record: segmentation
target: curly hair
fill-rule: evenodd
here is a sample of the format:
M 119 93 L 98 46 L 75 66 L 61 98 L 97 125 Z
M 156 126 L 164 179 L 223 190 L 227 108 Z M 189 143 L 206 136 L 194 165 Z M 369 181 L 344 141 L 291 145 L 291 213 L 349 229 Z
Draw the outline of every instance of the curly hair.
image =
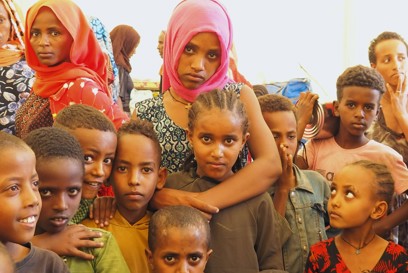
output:
M 95 108 L 88 105 L 80 104 L 74 104 L 67 107 L 60 111 L 57 115 L 54 123 L 54 127 L 58 127 L 64 129 L 69 129 L 74 130 L 80 128 L 91 129 L 95 129 L 100 131 L 116 133 L 116 130 L 111 120 L 101 112 Z
M 150 139 L 154 142 L 155 147 L 156 147 L 159 159 L 159 164 L 161 161 L 161 152 L 162 150 L 156 133 L 154 130 L 152 123 L 146 120 L 136 119 L 138 120 L 131 120 L 125 123 L 119 128 L 118 133 L 118 143 L 122 136 L 130 134 L 138 135 L 142 135 Z
M 379 72 L 372 68 L 361 65 L 356 65 L 358 66 L 349 67 L 338 77 L 336 85 L 337 89 L 337 100 L 340 101 L 343 95 L 343 89 L 350 86 L 367 87 L 379 91 L 381 96 L 385 91 L 385 83 L 383 78 Z
M 54 158 L 67 158 L 79 161 L 83 166 L 84 162 L 84 157 L 82 149 L 77 139 L 72 135 L 66 131 L 60 128 L 52 127 L 44 127 L 31 131 L 24 139 L 28 146 L 34 151 L 37 161 L 44 160 L 48 160 Z
M 375 52 L 376 47 L 380 42 L 388 40 L 398 40 L 402 42 L 405 46 L 407 50 L 407 55 L 408 53 L 408 44 L 407 44 L 402 36 L 395 32 L 391 32 L 387 31 L 383 32 L 371 41 L 369 46 L 368 53 L 369 61 L 372 65 L 377 63 L 377 58 Z
M 277 94 L 269 94 L 258 97 L 258 100 L 261 108 L 261 112 L 265 112 L 269 113 L 285 111 L 291 111 L 295 113 L 295 106 L 290 99 L 281 95 Z

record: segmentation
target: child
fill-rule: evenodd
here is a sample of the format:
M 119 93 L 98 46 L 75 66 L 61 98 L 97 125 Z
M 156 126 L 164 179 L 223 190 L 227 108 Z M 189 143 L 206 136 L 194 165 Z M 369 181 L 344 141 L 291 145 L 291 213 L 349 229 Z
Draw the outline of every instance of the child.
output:
M 362 160 L 347 165 L 335 175 L 331 188 L 331 194 L 328 207 L 331 225 L 336 228 L 342 229 L 342 233 L 334 238 L 318 243 L 311 247 L 310 253 L 305 272 L 309 273 L 318 272 L 408 272 L 408 254 L 404 248 L 392 242 L 388 242 L 377 235 L 373 227 L 374 223 L 386 214 L 388 206 L 392 198 L 394 189 L 394 183 L 390 173 L 385 165 L 375 163 L 366 160 Z
M 238 156 L 248 137 L 248 121 L 243 103 L 239 99 L 235 92 L 229 91 L 214 90 L 198 96 L 189 111 L 188 130 L 188 137 L 194 153 L 194 160 L 187 160 L 184 171 L 171 174 L 166 182 L 168 187 L 191 192 L 199 192 L 207 190 L 233 175 L 237 168 L 233 165 L 239 161 Z M 213 216 L 210 222 L 211 230 L 211 245 L 214 252 L 206 267 L 206 272 L 258 272 L 264 270 L 283 270 L 282 249 L 282 244 L 286 241 L 289 231 L 282 227 L 285 221 L 274 209 L 272 201 L 269 194 L 265 193 L 259 196 L 225 209 Z
M 117 142 L 116 131 L 111 121 L 101 112 L 90 106 L 79 104 L 75 104 L 67 107 L 59 112 L 54 123 L 54 127 L 62 128 L 70 133 L 77 138 L 82 148 L 85 162 L 85 170 L 82 187 L 80 206 L 71 222 L 77 224 L 87 217 L 91 206 L 102 186 L 109 176 L 111 172 L 113 159 L 115 155 Z M 80 247 L 100 247 L 102 246 L 98 240 L 90 240 L 93 238 L 97 238 L 99 233 L 79 226 L 70 225 L 62 232 L 57 235 L 48 236 L 48 232 L 37 236 L 34 244 L 52 250 L 62 256 L 77 256 L 84 259 L 93 259 L 92 255 L 82 251 Z M 108 194 L 113 195 L 113 192 L 109 192 L 109 188 L 103 188 L 107 190 L 103 194 Z M 69 231 L 78 231 L 72 232 L 70 237 Z M 69 239 L 73 236 L 76 240 Z
M 62 129 L 50 127 L 44 127 L 33 131 L 28 134 L 25 139 L 26 143 L 32 148 L 36 156 L 37 161 L 36 166 L 40 183 L 39 190 L 43 204 L 36 229 L 36 234 L 41 234 L 46 232 L 50 234 L 54 234 L 62 232 L 67 226 L 70 220 L 74 215 L 80 204 L 84 170 L 84 161 L 81 146 L 74 136 Z M 103 244 L 103 248 L 87 248 L 83 250 L 92 255 L 94 259 L 90 261 L 76 257 L 64 256 L 64 260 L 68 266 L 71 273 L 94 272 L 115 272 L 120 273 L 129 271 L 118 246 L 114 238 L 111 233 L 101 230 L 96 230 L 103 235 L 97 240 Z
M 408 45 L 402 36 L 397 33 L 387 31 L 380 34 L 371 41 L 368 54 L 371 67 L 375 68 L 383 77 L 387 87 L 381 101 L 381 107 L 379 111 L 378 117 L 368 131 L 367 137 L 371 138 L 392 148 L 402 155 L 405 164 L 408 164 L 408 129 L 407 116 L 408 112 L 407 87 L 407 74 L 408 66 L 407 62 L 408 54 Z M 399 225 L 397 229 L 393 230 L 393 234 L 398 238 L 398 243 L 408 249 L 408 222 Z M 408 200 L 408 194 L 402 194 L 397 196 L 393 206 L 398 206 Z
M 38 176 L 35 168 L 36 162 L 34 153 L 22 140 L 14 136 L 0 131 L 0 201 L 2 208 L 0 215 L 0 242 L 4 244 L 7 250 L 15 263 L 16 273 L 31 272 L 41 273 L 56 272 L 68 272 L 68 269 L 61 259 L 55 253 L 32 246 L 29 242 L 32 238 L 34 234 L 36 225 L 41 208 L 41 199 L 38 190 Z
M 347 69 L 339 77 L 337 81 L 337 100 L 334 105 L 335 116 L 340 118 L 338 133 L 333 137 L 326 139 L 311 140 L 307 142 L 305 146 L 306 154 L 305 161 L 309 169 L 319 171 L 328 181 L 332 181 L 334 176 L 345 164 L 364 159 L 379 163 L 385 164 L 389 169 L 395 182 L 395 190 L 398 195 L 408 190 L 408 170 L 402 159 L 401 155 L 391 148 L 385 145 L 369 139 L 365 136 L 365 132 L 369 127 L 378 114 L 380 100 L 385 88 L 383 77 L 374 69 L 359 65 Z M 375 226 L 377 234 L 383 235 L 394 227 L 407 220 L 405 215 L 408 215 L 408 202 L 406 202 L 393 213 L 384 217 Z
M 276 210 L 288 221 L 293 234 L 284 245 L 283 250 L 283 254 L 285 269 L 289 272 L 303 273 L 307 258 L 310 246 L 322 240 L 327 239 L 324 218 L 330 193 L 329 187 L 327 181 L 318 173 L 314 171 L 300 170 L 297 166 L 293 164 L 293 157 L 296 153 L 298 144 L 297 137 L 297 121 L 294 110 L 295 108 L 290 99 L 283 96 L 274 94 L 271 94 L 258 97 L 263 116 L 275 139 L 276 144 L 279 148 L 283 171 L 282 175 L 270 190 Z
M 210 227 L 208 222 L 198 210 L 191 207 L 183 206 L 169 206 L 155 212 L 152 217 L 149 224 L 148 249 L 146 249 L 146 254 L 153 272 L 154 273 L 186 272 L 197 273 L 203 273 L 207 262 L 212 252 L 210 248 Z
M 117 205 L 117 209 L 108 226 L 103 228 L 113 233 L 118 242 L 119 246 L 131 272 L 150 272 L 150 268 L 144 252 L 147 247 L 148 226 L 150 221 L 151 213 L 147 211 L 148 204 L 156 189 L 162 188 L 166 178 L 166 170 L 160 168 L 161 158 L 161 149 L 158 140 L 151 123 L 143 120 L 131 121 L 122 125 L 118 132 L 118 145 L 112 175 L 109 183 L 112 184 L 115 195 Z M 95 221 L 88 219 L 82 222 L 85 226 L 96 227 Z

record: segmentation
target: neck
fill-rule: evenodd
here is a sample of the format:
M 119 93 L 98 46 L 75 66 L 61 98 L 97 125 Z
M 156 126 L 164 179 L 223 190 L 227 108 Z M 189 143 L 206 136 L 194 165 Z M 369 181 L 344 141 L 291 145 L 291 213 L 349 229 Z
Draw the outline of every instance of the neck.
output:
M 343 230 L 342 233 L 338 236 L 340 240 L 339 239 L 340 243 L 352 250 L 356 255 L 359 255 L 364 248 L 369 246 L 375 240 L 377 236 L 374 231 L 372 227 L 372 225 L 366 225 L 366 228 L 346 229 Z
M 191 102 L 188 101 L 184 99 L 177 94 L 171 86 L 168 91 L 171 97 L 174 102 L 179 103 L 185 106 L 186 109 L 189 109 L 191 106 Z
M 147 209 L 147 205 L 136 210 L 129 210 L 119 205 L 118 204 L 118 209 L 119 213 L 123 216 L 130 225 L 134 225 L 136 223 L 146 215 Z
M 358 148 L 368 143 L 370 141 L 369 140 L 364 134 L 356 136 L 348 134 L 347 132 L 344 132 L 345 130 L 341 128 L 341 125 L 338 133 L 334 138 L 337 144 L 344 149 L 353 149 Z
M 19 244 L 10 242 L 6 242 L 8 243 L 4 243 L 5 246 L 12 259 L 15 263 L 20 261 L 26 257 L 30 250 L 30 249 Z

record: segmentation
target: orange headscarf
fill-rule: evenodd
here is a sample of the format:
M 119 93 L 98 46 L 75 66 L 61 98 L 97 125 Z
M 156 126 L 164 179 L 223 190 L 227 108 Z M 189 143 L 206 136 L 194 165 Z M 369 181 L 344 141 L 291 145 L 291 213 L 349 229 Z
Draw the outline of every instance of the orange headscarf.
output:
M 8 66 L 18 62 L 22 58 L 24 54 L 24 50 L 23 35 L 24 35 L 22 23 L 23 24 L 20 18 L 23 18 L 20 9 L 16 6 L 12 0 L 1 0 L 0 4 L 1 3 L 4 7 L 9 16 L 11 27 L 9 40 L 0 50 L 0 67 Z
M 107 60 L 88 22 L 86 17 L 78 6 L 73 2 L 69 0 L 39 0 L 27 12 L 25 28 L 28 34 L 40 9 L 44 7 L 50 8 L 72 36 L 73 40 L 72 46 L 70 52 L 70 62 L 65 62 L 56 66 L 50 67 L 41 64 L 38 59 L 30 43 L 30 35 L 25 35 L 24 39 L 26 46 L 26 57 L 28 65 L 36 72 L 36 79 L 32 89 L 34 93 L 44 98 L 48 98 L 60 90 L 63 85 L 69 81 L 73 81 L 78 78 L 82 77 L 91 79 L 99 85 L 100 89 L 110 97 L 107 82 Z

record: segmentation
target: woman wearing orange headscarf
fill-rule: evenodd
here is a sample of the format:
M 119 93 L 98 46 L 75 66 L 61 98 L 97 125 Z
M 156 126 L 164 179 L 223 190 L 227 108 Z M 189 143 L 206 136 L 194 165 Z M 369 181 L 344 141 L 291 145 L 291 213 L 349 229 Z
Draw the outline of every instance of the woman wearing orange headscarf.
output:
M 27 64 L 24 57 L 23 29 L 20 10 L 15 5 L 12 0 L 0 0 L 0 17 L 3 21 L 0 25 L 0 110 L 0 130 L 8 133 L 15 134 L 15 115 L 17 110 L 24 102 L 30 93 L 34 78 L 34 73 Z
M 31 131 L 39 127 L 52 126 L 53 119 L 60 110 L 69 105 L 77 103 L 90 105 L 106 114 L 113 122 L 117 128 L 129 117 L 112 101 L 107 83 L 107 60 L 99 45 L 97 40 L 84 14 L 76 4 L 69 0 L 39 0 L 28 10 L 26 18 L 26 31 L 31 34 L 24 37 L 26 48 L 26 56 L 29 66 L 35 70 L 36 79 L 30 96 L 24 105 L 18 111 L 16 119 L 16 132 L 18 136 L 23 137 Z

